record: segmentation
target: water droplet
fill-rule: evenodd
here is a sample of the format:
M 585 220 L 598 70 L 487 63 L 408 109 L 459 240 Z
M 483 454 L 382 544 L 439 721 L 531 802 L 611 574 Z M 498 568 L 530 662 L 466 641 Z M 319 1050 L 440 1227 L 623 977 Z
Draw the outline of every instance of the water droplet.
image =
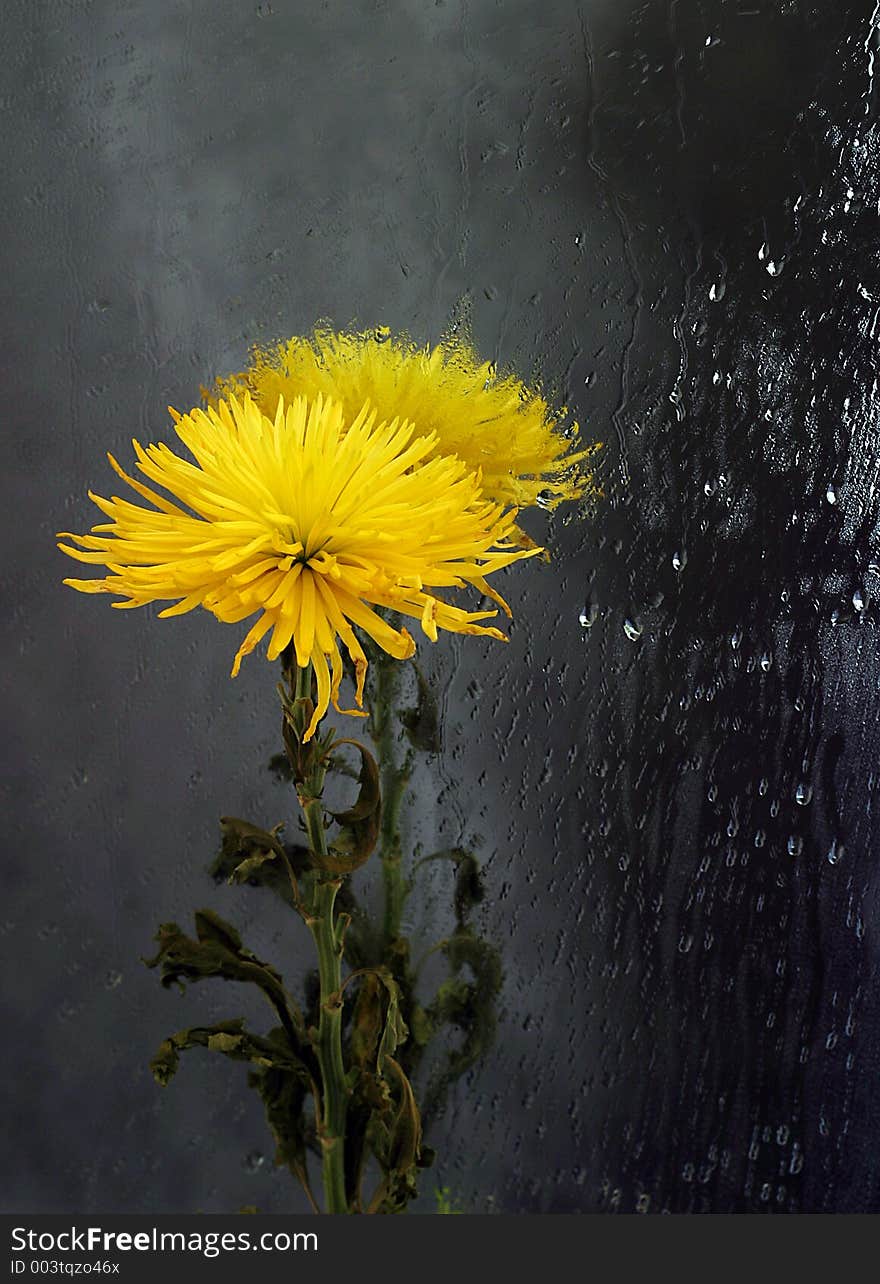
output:
M 543 489 L 536 497 L 536 502 L 538 506 L 546 510 L 550 508 L 553 498 L 553 492 L 548 489 Z
M 789 854 L 794 857 L 800 855 L 803 849 L 803 840 L 801 836 L 797 835 L 793 835 L 789 837 L 787 844 L 787 850 Z
M 813 794 L 813 789 L 811 785 L 802 781 L 797 786 L 795 792 L 795 800 L 798 805 L 805 806 L 811 802 Z
M 639 640 L 643 631 L 643 627 L 640 622 L 627 617 L 624 621 L 623 627 L 625 635 L 631 642 L 635 642 Z
M 741 644 L 743 635 L 742 630 L 737 628 L 731 636 L 730 641 L 731 648 L 735 651 L 738 650 Z
M 834 505 L 837 503 L 838 497 L 836 489 L 833 484 L 829 484 L 826 491 L 826 500 L 830 505 Z
M 771 260 L 766 263 L 765 268 L 768 274 L 774 277 L 780 276 L 783 270 L 785 262 L 785 258 L 778 260 Z
M 672 554 L 671 562 L 673 569 L 677 572 L 681 571 L 687 563 L 687 553 L 683 550 L 678 550 Z
M 708 296 L 711 302 L 718 302 L 722 300 L 726 292 L 726 282 L 719 280 L 711 285 L 709 289 Z
M 381 344 L 387 342 L 391 335 L 391 329 L 387 326 L 380 326 L 375 328 L 373 336 L 376 342 Z
M 260 1152 L 255 1150 L 248 1153 L 243 1160 L 243 1166 L 245 1170 L 251 1173 L 255 1173 L 261 1170 L 265 1163 L 265 1156 Z
M 598 618 L 599 610 L 597 603 L 586 603 L 577 617 L 582 628 L 587 629 L 591 628 Z
M 758 260 L 763 263 L 767 258 L 769 254 L 769 246 L 765 241 L 760 247 L 758 251 Z
M 773 661 L 772 653 L 766 651 L 761 655 L 759 663 L 761 670 L 766 673 L 770 671 L 772 667 Z
M 835 865 L 842 860 L 845 853 L 845 848 L 843 844 L 838 843 L 836 839 L 834 839 L 827 854 L 827 859 L 830 864 Z
M 856 611 L 860 613 L 864 611 L 868 604 L 868 600 L 863 593 L 861 589 L 857 588 L 853 593 L 852 600 L 853 606 Z

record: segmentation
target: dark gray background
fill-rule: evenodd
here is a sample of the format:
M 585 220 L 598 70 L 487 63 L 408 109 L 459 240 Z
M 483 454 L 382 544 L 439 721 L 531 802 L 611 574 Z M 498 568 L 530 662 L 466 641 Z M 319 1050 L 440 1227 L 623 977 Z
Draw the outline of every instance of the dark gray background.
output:
M 258 1013 L 249 995 L 221 985 L 169 995 L 140 964 L 157 923 L 207 904 L 238 921 L 252 947 L 295 977 L 309 958 L 301 934 L 257 891 L 213 886 L 206 874 L 222 812 L 273 825 L 291 808 L 263 764 L 278 746 L 273 672 L 256 656 L 229 682 L 238 633 L 201 614 L 157 623 L 154 611 L 120 612 L 60 587 L 71 566 L 53 549 L 53 533 L 95 521 L 84 491 L 111 487 L 104 450 L 130 458 L 129 438 L 170 438 L 165 405 L 194 405 L 200 383 L 241 365 L 250 342 L 308 330 L 317 319 L 388 325 L 434 341 L 454 315 L 468 315 L 484 352 L 554 383 L 604 448 L 598 512 L 529 516 L 529 530 L 555 547 L 553 565 L 514 568 L 505 581 L 517 615 L 508 649 L 446 639 L 427 658 L 444 699 L 446 750 L 421 771 L 414 836 L 432 844 L 481 840 L 490 891 L 482 927 L 505 951 L 504 1013 L 494 1053 L 455 1091 L 433 1142 L 441 1155 L 419 1208 L 440 1180 L 472 1211 L 880 1211 L 880 1013 L 877 985 L 878 592 L 878 155 L 873 4 L 690 0 L 288 2 L 133 0 L 14 3 L 4 13 L 3 361 L 6 505 L 4 1021 L 5 1209 L 39 1211 L 301 1210 L 302 1201 L 272 1159 L 262 1117 L 238 1066 L 193 1053 L 164 1093 L 146 1067 L 163 1035 L 195 1021 Z M 427 944 L 449 921 L 449 885 L 437 870 L 410 923 Z

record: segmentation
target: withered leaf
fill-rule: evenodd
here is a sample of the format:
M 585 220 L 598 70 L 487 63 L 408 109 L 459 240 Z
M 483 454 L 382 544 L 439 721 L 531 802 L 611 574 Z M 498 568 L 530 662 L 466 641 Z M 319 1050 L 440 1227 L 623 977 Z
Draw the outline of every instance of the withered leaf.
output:
M 255 984 L 264 991 L 283 1020 L 290 1023 L 289 1035 L 299 1044 L 302 1036 L 300 1017 L 285 992 L 281 975 L 270 965 L 262 961 L 245 948 L 236 929 L 211 910 L 203 909 L 195 913 L 196 939 L 188 937 L 175 922 L 161 925 L 156 938 L 159 947 L 155 957 L 143 961 L 151 968 L 160 967 L 162 985 L 168 987 L 212 977 Z
M 447 1024 L 460 1031 L 463 1038 L 458 1046 L 449 1050 L 444 1062 L 428 1084 L 422 1099 L 423 1115 L 429 1121 L 437 1116 L 450 1086 L 485 1054 L 493 1042 L 497 1023 L 496 1005 L 503 979 L 500 955 L 494 946 L 474 934 L 469 928 L 461 927 L 444 943 L 443 952 L 450 963 L 451 975 L 440 987 L 425 1015 L 433 1031 Z
M 264 830 L 236 817 L 221 817 L 222 839 L 220 861 L 225 867 L 229 881 L 242 882 L 254 877 L 264 864 L 284 857 L 284 848 L 276 832 Z
M 249 1062 L 265 1068 L 273 1067 L 296 1076 L 308 1085 L 309 1073 L 303 1062 L 281 1041 L 252 1034 L 245 1030 L 242 1018 L 222 1022 L 210 1027 L 193 1027 L 182 1030 L 164 1040 L 150 1064 L 154 1076 L 161 1085 L 166 1085 L 179 1067 L 180 1053 L 194 1047 L 202 1047 L 219 1052 L 236 1060 Z
M 363 744 L 354 740 L 344 739 L 335 742 L 333 748 L 346 744 L 352 745 L 360 754 L 359 789 L 354 805 L 344 811 L 332 814 L 340 828 L 332 843 L 329 856 L 322 862 L 331 873 L 346 874 L 352 872 L 366 862 L 375 847 L 379 835 L 381 803 L 378 765 L 373 756 Z
M 396 1060 L 389 1057 L 388 1061 L 397 1077 L 400 1091 L 399 1105 L 390 1134 L 388 1160 L 389 1168 L 404 1176 L 415 1166 L 419 1156 L 421 1140 L 421 1123 L 419 1113 L 411 1083 Z
M 381 985 L 379 979 L 374 972 L 368 972 L 361 980 L 353 1014 L 350 1040 L 351 1054 L 355 1063 L 363 1068 L 374 1064 L 383 1025 L 383 1017 L 381 1001 Z
M 392 1072 L 396 1088 L 396 1102 L 389 1096 L 389 1108 L 382 1113 L 374 1112 L 369 1131 L 371 1147 L 383 1173 L 383 1179 L 372 1205 L 373 1211 L 387 1213 L 401 1212 L 416 1193 L 416 1169 L 427 1166 L 430 1156 L 422 1157 L 422 1138 L 421 1119 L 410 1081 L 394 1057 L 388 1057 L 385 1064 Z
M 301 1076 L 276 1066 L 256 1071 L 250 1078 L 251 1085 L 257 1089 L 263 1101 L 268 1122 L 276 1144 L 275 1163 L 286 1165 L 308 1190 L 307 1153 L 309 1129 L 304 1110 L 309 1091 L 307 1082 Z
M 367 970 L 362 978 L 353 1017 L 351 1036 L 351 1051 L 355 1063 L 365 1069 L 369 1067 L 382 1075 L 384 1071 L 384 1063 L 408 1037 L 408 1030 L 400 1011 L 400 992 L 398 984 L 386 968 Z

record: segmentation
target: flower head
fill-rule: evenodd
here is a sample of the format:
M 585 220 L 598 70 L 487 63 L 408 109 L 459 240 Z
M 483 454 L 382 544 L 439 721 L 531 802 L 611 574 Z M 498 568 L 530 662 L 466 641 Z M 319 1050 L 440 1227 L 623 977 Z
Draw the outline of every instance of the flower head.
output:
M 89 495 L 108 519 L 86 535 L 63 534 L 60 549 L 80 562 L 105 566 L 105 578 L 64 581 L 81 592 L 117 594 L 116 607 L 129 608 L 160 600 L 173 601 L 160 616 L 178 615 L 202 605 L 223 622 L 235 623 L 259 613 L 235 656 L 232 673 L 267 633 L 270 661 L 292 644 L 299 667 L 314 667 L 319 700 L 306 738 L 310 738 L 332 699 L 337 710 L 342 671 L 341 642 L 355 667 L 357 705 L 361 705 L 367 660 L 354 628 L 360 629 L 392 656 L 404 660 L 416 649 L 410 633 L 383 620 L 374 607 L 386 607 L 419 621 L 424 634 L 436 641 L 439 629 L 504 639 L 498 629 L 484 624 L 496 611 L 467 611 L 444 601 L 436 591 L 473 586 L 508 609 L 484 577 L 530 554 L 509 544 L 515 514 L 484 498 L 478 477 L 460 461 L 436 453 L 437 438 L 395 418 L 385 423 L 365 405 L 353 416 L 318 392 L 313 398 L 278 399 L 271 418 L 247 395 L 175 418 L 177 435 L 195 459 L 192 463 L 162 444 L 134 447 L 140 473 L 166 491 L 172 500 L 126 474 L 111 455 L 111 467 L 150 507 L 119 498 Z
M 248 392 L 267 414 L 273 415 L 280 395 L 289 400 L 297 394 L 313 398 L 318 394 L 341 401 L 346 417 L 353 417 L 367 400 L 385 420 L 397 415 L 415 424 L 418 433 L 434 436 L 433 454 L 455 455 L 472 470 L 481 472 L 484 493 L 492 500 L 520 508 L 538 503 L 547 509 L 580 496 L 590 488 L 590 477 L 585 465 L 595 448 L 576 449 L 577 424 L 565 435 L 562 424 L 565 412 L 555 413 L 537 390 L 529 389 L 512 374 L 499 374 L 491 363 L 482 361 L 465 339 L 450 337 L 433 349 L 420 348 L 405 336 L 391 337 L 386 330 L 341 333 L 319 328 L 308 338 L 296 337 L 271 347 L 254 349 L 249 369 L 216 382 L 215 397 Z

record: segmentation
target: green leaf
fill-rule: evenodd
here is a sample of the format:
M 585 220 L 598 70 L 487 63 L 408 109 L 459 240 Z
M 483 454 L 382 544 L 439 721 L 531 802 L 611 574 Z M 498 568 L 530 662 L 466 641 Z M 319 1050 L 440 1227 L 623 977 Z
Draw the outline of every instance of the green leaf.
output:
M 282 734 L 292 779 L 297 788 L 314 783 L 326 768 L 335 733 L 328 729 L 323 736 L 316 735 L 306 744 L 303 738 L 314 712 L 314 703 L 308 695 L 294 699 L 282 684 L 278 687 L 283 709 Z
M 313 701 L 308 697 L 301 697 L 293 700 L 283 687 L 279 686 L 283 709 L 282 735 L 294 783 L 298 785 L 313 771 L 315 756 L 314 740 L 307 745 L 302 742 L 305 730 L 309 724 L 314 710 Z

